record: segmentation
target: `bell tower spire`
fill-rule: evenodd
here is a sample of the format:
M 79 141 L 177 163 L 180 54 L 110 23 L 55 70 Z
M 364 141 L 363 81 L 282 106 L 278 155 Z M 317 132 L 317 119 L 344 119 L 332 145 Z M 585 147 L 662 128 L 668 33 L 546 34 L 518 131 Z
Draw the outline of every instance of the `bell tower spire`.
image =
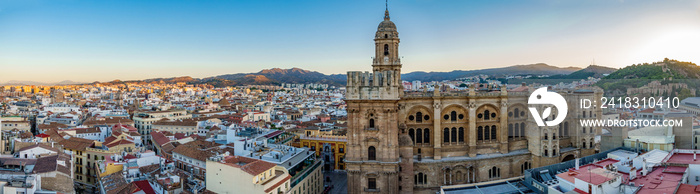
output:
M 400 60 L 398 53 L 398 46 L 400 41 L 398 35 L 397 27 L 390 19 L 388 8 L 388 1 L 385 1 L 385 9 L 384 20 L 379 23 L 374 39 L 375 43 L 375 55 L 372 66 L 374 71 L 382 71 L 389 70 L 397 72 L 400 72 L 401 65 Z
M 389 20 L 390 18 L 388 8 L 388 0 L 385 0 L 385 14 L 384 18 L 385 20 Z

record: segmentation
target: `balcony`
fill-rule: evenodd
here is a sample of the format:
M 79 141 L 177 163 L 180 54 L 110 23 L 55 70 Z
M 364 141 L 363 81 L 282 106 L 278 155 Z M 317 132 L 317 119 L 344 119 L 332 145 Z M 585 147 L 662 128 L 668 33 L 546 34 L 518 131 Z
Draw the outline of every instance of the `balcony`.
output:
M 298 173 L 294 175 L 291 179 L 291 184 L 290 182 L 291 187 L 294 187 L 295 186 L 318 168 L 319 168 L 322 160 L 316 160 L 311 166 L 302 168 L 302 170 Z

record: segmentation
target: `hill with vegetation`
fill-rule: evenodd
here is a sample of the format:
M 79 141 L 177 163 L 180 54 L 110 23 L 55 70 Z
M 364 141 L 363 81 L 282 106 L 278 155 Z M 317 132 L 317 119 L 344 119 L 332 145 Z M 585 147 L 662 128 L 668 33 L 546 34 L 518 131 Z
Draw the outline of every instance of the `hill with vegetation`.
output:
M 591 65 L 587 67 L 578 71 L 576 71 L 570 74 L 564 75 L 555 75 L 544 78 L 545 79 L 575 79 L 579 80 L 582 79 L 586 79 L 590 77 L 596 78 L 600 78 L 604 77 L 604 75 L 613 73 L 618 69 L 614 68 L 613 68 L 595 65 Z
M 662 61 L 652 63 L 634 64 L 618 70 L 601 79 L 596 85 L 604 89 L 607 95 L 618 96 L 622 94 L 626 94 L 627 88 L 638 88 L 646 85 L 653 81 L 659 81 L 663 84 L 676 83 L 683 83 L 687 84 L 689 88 L 698 88 L 700 85 L 700 67 L 691 62 L 683 62 L 666 58 Z M 700 90 L 696 90 L 696 94 L 689 94 L 681 89 L 677 89 L 666 96 L 678 96 L 683 92 L 684 95 L 697 96 Z
M 544 77 L 538 77 L 534 76 L 529 78 L 515 79 L 503 79 L 502 81 L 512 84 L 524 83 L 529 84 L 535 83 L 546 84 L 550 85 L 557 84 L 561 82 L 566 83 L 587 79 L 590 77 L 597 78 L 601 78 L 608 74 L 616 71 L 617 69 L 613 68 L 595 65 L 591 65 L 583 69 L 567 74 L 552 75 Z

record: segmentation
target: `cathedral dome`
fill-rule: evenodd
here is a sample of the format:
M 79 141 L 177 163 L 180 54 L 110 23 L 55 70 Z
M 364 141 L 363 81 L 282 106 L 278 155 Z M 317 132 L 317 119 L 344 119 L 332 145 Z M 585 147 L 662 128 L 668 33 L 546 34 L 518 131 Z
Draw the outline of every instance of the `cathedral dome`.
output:
M 381 22 L 378 27 L 378 31 L 397 31 L 396 29 L 396 25 L 391 21 L 389 20 L 385 20 Z
M 378 31 L 397 31 L 396 26 L 390 19 L 388 9 L 385 12 L 384 21 L 381 22 L 378 27 Z

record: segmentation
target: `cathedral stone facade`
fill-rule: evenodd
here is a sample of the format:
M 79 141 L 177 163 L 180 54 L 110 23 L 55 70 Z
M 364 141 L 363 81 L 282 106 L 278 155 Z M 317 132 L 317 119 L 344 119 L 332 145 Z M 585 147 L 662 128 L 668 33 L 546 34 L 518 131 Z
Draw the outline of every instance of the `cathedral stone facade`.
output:
M 601 108 L 580 109 L 579 99 L 600 99 L 602 92 L 599 88 L 562 90 L 556 91 L 567 99 L 568 109 L 566 120 L 557 126 L 539 127 L 533 120 L 527 105 L 529 95 L 535 89 L 523 86 L 514 91 L 508 91 L 505 86 L 476 89 L 474 85 L 467 91 L 450 91 L 438 86 L 432 91 L 405 93 L 401 81 L 401 61 L 398 54 L 399 40 L 396 25 L 391 21 L 387 9 L 383 21 L 379 24 L 375 37 L 375 54 L 372 65 L 372 72 L 348 72 L 346 100 L 348 115 L 348 150 L 345 160 L 347 165 L 349 193 L 434 193 L 442 186 L 483 182 L 521 176 L 526 169 L 553 164 L 595 153 L 594 135 L 600 134 L 600 128 L 580 127 L 579 119 L 601 119 Z M 555 110 L 548 119 L 554 119 Z M 542 105 L 533 106 L 543 110 Z

